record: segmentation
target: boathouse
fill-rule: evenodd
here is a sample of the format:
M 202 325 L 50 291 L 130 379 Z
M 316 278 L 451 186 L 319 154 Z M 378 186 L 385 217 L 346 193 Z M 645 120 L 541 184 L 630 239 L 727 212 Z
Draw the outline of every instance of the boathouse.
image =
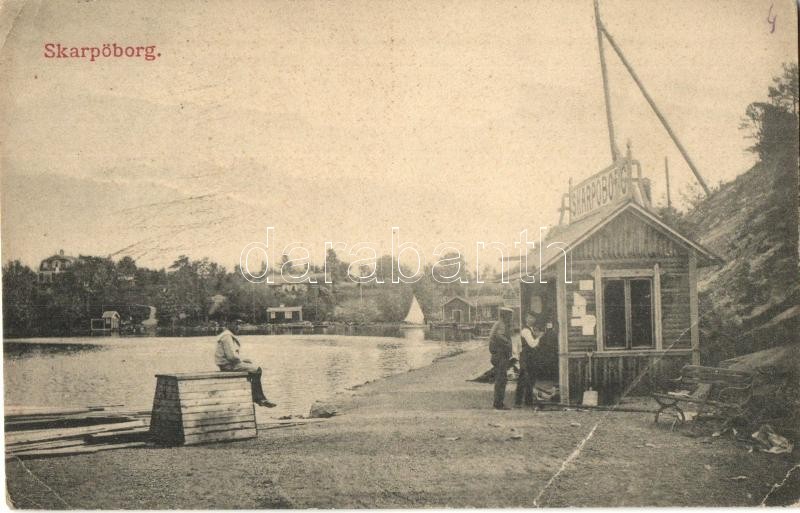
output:
M 303 322 L 303 306 L 287 306 L 281 305 L 278 307 L 267 307 L 268 321 L 270 324 L 293 323 Z
M 475 317 L 476 305 L 471 301 L 460 296 L 455 296 L 446 300 L 442 305 L 442 322 L 465 323 L 471 323 Z
M 103 321 L 104 327 L 107 330 L 113 332 L 119 331 L 121 318 L 120 314 L 116 311 L 104 311 L 101 317 Z
M 442 304 L 442 321 L 456 323 L 492 323 L 499 319 L 499 310 L 504 307 L 513 309 L 513 323 L 519 322 L 519 310 L 520 306 L 519 299 L 516 295 L 505 296 L 497 295 L 480 295 L 470 299 L 459 296 L 455 296 L 445 300 Z
M 519 280 L 521 313 L 531 312 L 544 319 L 558 340 L 557 358 L 548 359 L 559 367 L 551 371 L 558 379 L 562 404 L 579 403 L 585 389 L 599 390 L 601 401 L 611 402 L 631 388 L 648 385 L 651 378 L 663 376 L 675 376 L 684 364 L 700 362 L 700 342 L 697 282 L 698 268 L 718 263 L 720 258 L 663 221 L 652 207 L 648 182 L 642 178 L 640 165 L 628 156 L 571 188 L 568 195 L 569 221 L 552 229 L 543 243 L 529 254 L 529 272 L 521 267 L 512 277 Z

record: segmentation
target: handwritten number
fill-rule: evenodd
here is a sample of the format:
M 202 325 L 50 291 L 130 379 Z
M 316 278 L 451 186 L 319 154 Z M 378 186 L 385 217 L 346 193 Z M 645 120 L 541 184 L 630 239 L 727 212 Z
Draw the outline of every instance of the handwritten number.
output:
M 767 18 L 767 22 L 771 25 L 771 28 L 770 33 L 774 33 L 776 27 L 776 23 L 777 15 L 773 15 L 772 13 L 774 5 L 773 3 L 770 7 L 769 13 Z

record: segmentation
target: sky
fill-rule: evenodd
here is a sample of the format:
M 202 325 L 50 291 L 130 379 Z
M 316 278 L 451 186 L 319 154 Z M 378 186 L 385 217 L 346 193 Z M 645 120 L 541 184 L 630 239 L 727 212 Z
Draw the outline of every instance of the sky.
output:
M 375 243 L 380 253 L 390 251 L 392 226 L 400 227 L 401 240 L 417 243 L 429 263 L 437 244 L 456 241 L 474 266 L 477 241 L 512 243 L 523 228 L 533 233 L 558 221 L 558 208 L 569 178 L 579 181 L 611 164 L 592 2 L 438 1 L 229 1 L 5 2 L 0 14 L 0 150 L 3 262 L 16 258 L 31 266 L 62 248 L 68 254 L 131 256 L 143 266 L 167 266 L 180 255 L 211 258 L 231 269 L 248 243 L 265 240 L 267 227 L 274 227 L 274 244 L 310 243 L 315 261 L 323 259 L 325 241 Z M 602 18 L 710 185 L 733 179 L 754 164 L 740 121 L 749 102 L 765 99 L 767 88 L 786 62 L 797 62 L 796 5 L 791 1 L 662 1 L 600 0 Z M 619 147 L 630 140 L 633 154 L 653 183 L 655 202 L 665 202 L 664 158 L 669 158 L 672 196 L 678 204 L 697 182 L 610 47 L 606 44 L 612 108 Z M 45 43 L 81 46 L 116 42 L 122 45 L 156 45 L 159 59 L 44 59 Z M 478 265 L 497 264 L 497 257 L 489 250 Z

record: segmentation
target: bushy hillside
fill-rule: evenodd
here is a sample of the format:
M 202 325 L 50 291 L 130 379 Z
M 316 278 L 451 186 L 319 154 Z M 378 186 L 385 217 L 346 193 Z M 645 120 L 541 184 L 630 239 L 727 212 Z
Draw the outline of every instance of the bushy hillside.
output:
M 748 171 L 732 182 L 722 185 L 710 196 L 698 202 L 683 220 L 696 239 L 726 260 L 721 267 L 704 270 L 699 284 L 701 292 L 701 326 L 707 361 L 714 363 L 725 358 L 783 344 L 800 342 L 800 281 L 798 275 L 798 158 L 797 105 L 797 66 L 785 70 L 784 76 L 776 79 L 776 87 L 770 89 L 771 104 L 751 104 L 747 113 L 756 143 L 751 149 L 759 156 L 759 161 Z M 789 84 L 788 94 L 780 94 L 779 87 Z

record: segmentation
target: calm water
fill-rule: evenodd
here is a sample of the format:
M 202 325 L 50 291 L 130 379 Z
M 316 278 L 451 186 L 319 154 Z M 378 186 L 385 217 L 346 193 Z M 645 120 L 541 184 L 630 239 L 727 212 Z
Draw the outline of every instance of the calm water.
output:
M 4 343 L 5 400 L 8 405 L 51 406 L 124 405 L 126 409 L 147 410 L 152 406 L 156 373 L 214 371 L 215 337 L 181 338 L 88 338 L 46 339 Z M 356 337 L 329 335 L 242 336 L 243 356 L 259 363 L 264 370 L 263 381 L 268 397 L 280 405 L 272 410 L 257 408 L 259 420 L 285 415 L 307 414 L 310 406 L 317 399 L 324 400 L 355 385 L 428 365 L 436 358 L 472 347 L 481 342 L 446 342 L 425 340 L 421 331 L 407 330 L 402 338 L 376 337 Z

